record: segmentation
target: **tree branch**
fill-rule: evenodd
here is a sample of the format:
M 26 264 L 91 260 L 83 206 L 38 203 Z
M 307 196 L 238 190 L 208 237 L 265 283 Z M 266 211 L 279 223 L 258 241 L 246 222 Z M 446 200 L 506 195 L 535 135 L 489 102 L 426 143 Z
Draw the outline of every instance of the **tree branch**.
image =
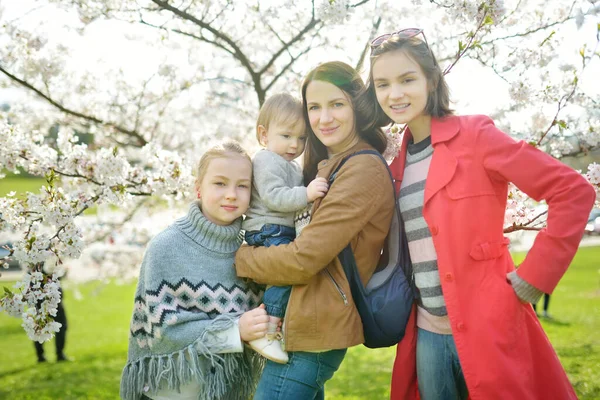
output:
M 484 42 L 480 42 L 480 45 L 485 45 L 492 44 L 498 41 L 514 38 L 520 37 L 524 37 L 532 34 L 552 27 L 561 24 L 570 20 L 574 19 L 576 17 L 568 17 L 564 19 L 559 21 L 558 21 L 545 25 L 523 32 L 518 33 L 511 35 L 504 36 L 492 39 Z
M 164 27 L 151 24 L 147 22 L 140 18 L 140 23 L 147 26 L 162 30 L 169 31 L 176 33 L 201 41 L 208 43 L 214 46 L 223 50 L 231 55 L 235 57 L 235 52 L 216 41 L 211 40 L 203 36 L 194 35 L 194 34 L 171 28 L 169 29 Z
M 233 56 L 243 65 L 250 75 L 254 85 L 260 105 L 263 104 L 265 94 L 261 84 L 260 75 L 254 69 L 249 59 L 237 44 L 228 36 L 207 23 L 190 14 L 170 5 L 167 1 L 159 0 L 152 0 L 152 2 L 165 10 L 169 11 L 182 19 L 189 21 L 197 25 L 202 29 L 205 29 L 211 33 L 217 38 L 223 41 L 229 45 L 233 51 Z
M 543 228 L 532 227 L 528 227 L 520 225 L 513 225 L 513 226 L 506 228 L 503 231 L 503 233 L 509 233 L 519 231 L 539 231 Z
M 382 21 L 382 17 L 378 17 L 378 18 L 375 22 L 372 27 L 371 33 L 365 46 L 364 47 L 356 66 L 355 70 L 359 71 L 363 68 L 364 60 L 371 46 L 370 45 L 371 40 L 376 33 Z
M 312 49 L 312 46 L 308 46 L 306 49 L 301 52 L 296 56 L 291 58 L 291 59 L 282 69 L 271 81 L 265 88 L 265 92 L 269 90 L 284 73 L 295 63 L 298 58 L 307 53 Z
M 576 75 L 574 82 L 573 87 L 570 93 L 563 95 L 559 101 L 556 112 L 552 121 L 546 130 L 541 136 L 537 142 L 535 147 L 539 147 L 544 139 L 548 134 L 552 128 L 559 123 L 558 118 L 561 111 L 572 97 L 575 93 L 578 85 L 578 80 Z
M 96 117 L 84 114 L 70 109 L 64 106 L 29 83 L 17 77 L 9 72 L 0 65 L 0 71 L 10 79 L 32 91 L 52 105 L 61 111 L 67 114 L 92 122 L 101 125 L 107 126 L 112 128 L 135 139 L 138 142 L 133 145 L 141 147 L 148 143 L 139 132 L 125 128 L 114 123 L 102 120 Z
M 297 34 L 288 42 L 284 42 L 283 46 L 279 49 L 263 67 L 258 73 L 261 75 L 271 67 L 280 56 L 284 52 L 295 43 L 303 38 L 304 35 L 311 30 L 320 22 L 319 20 L 311 19 L 311 21 Z

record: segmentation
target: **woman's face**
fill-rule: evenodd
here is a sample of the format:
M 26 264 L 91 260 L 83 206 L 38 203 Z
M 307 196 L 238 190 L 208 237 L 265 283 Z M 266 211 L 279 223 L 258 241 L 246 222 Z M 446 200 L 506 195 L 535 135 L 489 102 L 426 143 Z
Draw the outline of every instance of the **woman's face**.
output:
M 375 62 L 372 69 L 372 77 L 377 99 L 379 104 L 387 116 L 391 118 L 395 123 L 411 125 L 411 122 L 416 122 L 426 116 L 425 110 L 428 98 L 428 83 L 425 75 L 418 63 L 406 55 L 404 51 L 398 50 L 386 53 L 380 56 Z
M 229 225 L 244 214 L 249 205 L 251 189 L 252 169 L 251 161 L 240 155 L 232 154 L 226 157 L 215 158 L 210 161 L 203 177 L 197 188 L 198 197 L 201 201 L 201 210 L 207 219 L 217 225 Z
M 345 92 L 336 86 L 328 82 L 316 80 L 309 83 L 306 89 L 306 97 L 307 109 L 310 125 L 317 138 L 326 146 L 330 154 L 336 154 L 349 149 L 355 145 L 358 141 L 358 136 L 355 129 L 355 117 L 351 102 Z

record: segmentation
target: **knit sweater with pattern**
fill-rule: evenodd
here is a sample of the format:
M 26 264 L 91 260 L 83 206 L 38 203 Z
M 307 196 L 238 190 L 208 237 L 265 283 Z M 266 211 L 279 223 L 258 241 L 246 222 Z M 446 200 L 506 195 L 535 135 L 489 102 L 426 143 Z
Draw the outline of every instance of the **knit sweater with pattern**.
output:
M 259 358 L 252 352 L 244 351 L 237 329 L 237 320 L 242 313 L 257 306 L 263 294 L 258 287 L 247 284 L 236 276 L 233 266 L 234 256 L 242 241 L 240 233 L 241 219 L 228 226 L 220 226 L 212 223 L 203 216 L 199 202 L 190 204 L 189 212 L 151 240 L 146 250 L 135 295 L 133 316 L 131 320 L 128 359 L 121 378 L 121 397 L 125 399 L 140 399 L 143 393 L 152 398 L 173 398 L 182 389 L 194 384 L 198 399 L 246 399 L 251 397 L 261 371 Z

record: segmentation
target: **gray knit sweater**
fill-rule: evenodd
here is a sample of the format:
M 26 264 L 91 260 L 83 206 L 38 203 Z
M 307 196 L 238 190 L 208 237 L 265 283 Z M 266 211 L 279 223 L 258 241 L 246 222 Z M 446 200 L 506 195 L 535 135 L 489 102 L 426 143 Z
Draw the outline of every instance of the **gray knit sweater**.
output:
M 253 158 L 253 183 L 250 207 L 247 212 L 242 228 L 247 231 L 260 230 L 264 224 L 274 224 L 294 227 L 294 213 L 307 206 L 307 189 L 302 184 L 303 177 L 300 166 L 295 161 L 288 161 L 277 154 L 263 148 L 257 152 Z
M 194 382 L 199 383 L 198 399 L 248 399 L 252 394 L 261 371 L 259 358 L 253 353 L 244 351 L 238 340 L 238 350 L 225 332 L 231 331 L 240 315 L 259 304 L 262 293 L 256 286 L 248 285 L 236 276 L 233 266 L 234 256 L 242 241 L 240 233 L 241 219 L 228 226 L 216 225 L 206 219 L 196 202 L 191 204 L 187 215 L 179 219 L 151 240 L 146 250 L 135 295 L 133 316 L 131 320 L 128 359 L 121 378 L 121 397 L 125 399 L 140 399 L 142 394 L 168 390 L 177 392 L 181 386 Z

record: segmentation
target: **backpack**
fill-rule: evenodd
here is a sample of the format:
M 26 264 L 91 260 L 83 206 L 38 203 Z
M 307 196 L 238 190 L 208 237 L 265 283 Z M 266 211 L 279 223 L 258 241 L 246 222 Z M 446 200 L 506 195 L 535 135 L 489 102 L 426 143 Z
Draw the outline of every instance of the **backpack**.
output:
M 329 185 L 332 185 L 339 170 L 349 158 L 363 154 L 370 154 L 378 156 L 387 168 L 393 188 L 395 203 L 394 213 L 391 224 L 377 269 L 365 287 L 362 283 L 357 269 L 356 262 L 350 244 L 346 246 L 338 256 L 347 277 L 353 299 L 362 320 L 365 340 L 364 345 L 370 348 L 390 347 L 396 344 L 403 338 L 414 300 L 416 299 L 416 290 L 408 246 L 408 242 L 399 208 L 394 182 L 391 171 L 386 161 L 379 152 L 372 150 L 363 150 L 352 154 L 343 159 L 329 177 Z

